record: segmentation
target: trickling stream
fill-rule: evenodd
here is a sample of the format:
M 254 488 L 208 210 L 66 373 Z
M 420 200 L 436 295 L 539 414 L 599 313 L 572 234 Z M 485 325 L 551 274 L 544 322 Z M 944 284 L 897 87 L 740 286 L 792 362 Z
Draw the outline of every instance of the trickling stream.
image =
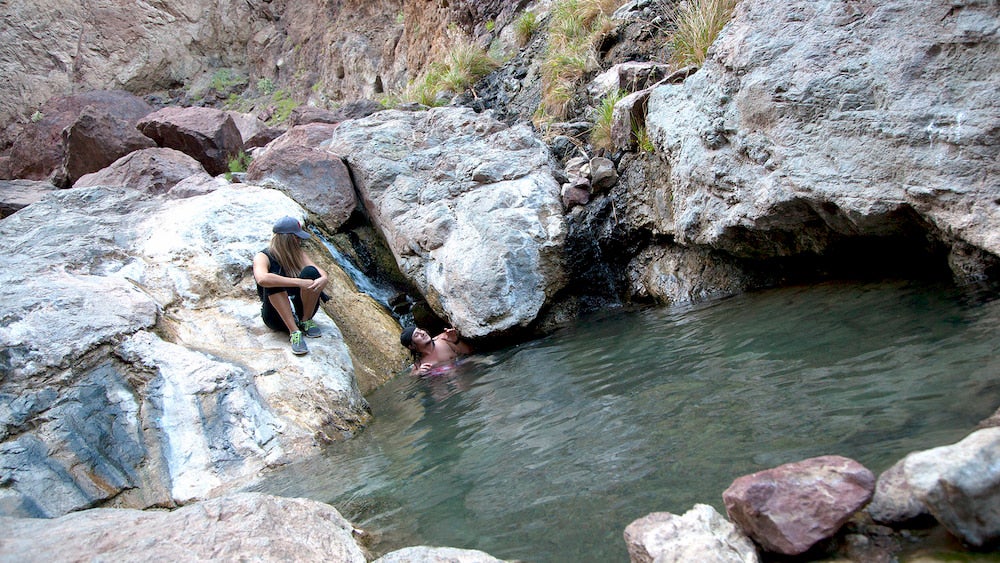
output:
M 254 489 L 280 495 L 312 498 L 335 505 L 348 519 L 375 535 L 379 554 L 412 544 L 480 549 L 500 558 L 530 561 L 629 561 L 621 533 L 630 522 L 653 511 L 685 512 L 696 503 L 709 503 L 724 513 L 720 494 L 739 475 L 818 455 L 839 454 L 856 459 L 878 474 L 909 452 L 956 442 L 1000 405 L 1000 301 L 975 298 L 948 287 L 903 283 L 835 284 L 767 291 L 694 307 L 621 312 L 586 319 L 545 338 L 487 356 L 474 357 L 448 378 L 425 381 L 401 375 L 368 398 L 377 419 L 355 439 L 331 446 L 321 458 L 285 468 Z

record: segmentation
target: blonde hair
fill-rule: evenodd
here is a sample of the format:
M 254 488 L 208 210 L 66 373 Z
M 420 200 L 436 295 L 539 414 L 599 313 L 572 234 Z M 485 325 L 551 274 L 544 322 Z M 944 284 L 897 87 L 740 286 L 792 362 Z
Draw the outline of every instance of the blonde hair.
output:
M 285 277 L 296 277 L 304 266 L 302 258 L 303 251 L 302 251 L 299 237 L 297 235 L 288 233 L 275 233 L 272 237 L 269 249 L 271 253 L 283 269 Z

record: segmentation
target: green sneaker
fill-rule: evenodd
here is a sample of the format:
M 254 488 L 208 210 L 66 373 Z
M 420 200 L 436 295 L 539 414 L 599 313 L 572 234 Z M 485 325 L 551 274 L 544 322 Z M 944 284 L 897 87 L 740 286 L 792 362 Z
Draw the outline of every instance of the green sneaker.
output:
M 290 335 L 291 348 L 293 353 L 297 355 L 302 355 L 308 353 L 308 349 L 303 337 L 302 331 L 296 331 Z
M 303 321 L 298 325 L 300 329 L 307 337 L 316 338 L 321 337 L 321 331 L 317 323 L 311 319 Z

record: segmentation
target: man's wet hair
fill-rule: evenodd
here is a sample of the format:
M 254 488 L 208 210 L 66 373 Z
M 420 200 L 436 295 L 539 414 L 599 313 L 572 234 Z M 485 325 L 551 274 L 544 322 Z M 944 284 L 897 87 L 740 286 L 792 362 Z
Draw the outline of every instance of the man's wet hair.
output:
M 410 349 L 412 342 L 412 336 L 417 327 L 415 326 L 407 326 L 403 331 L 400 336 L 400 342 L 405 348 Z

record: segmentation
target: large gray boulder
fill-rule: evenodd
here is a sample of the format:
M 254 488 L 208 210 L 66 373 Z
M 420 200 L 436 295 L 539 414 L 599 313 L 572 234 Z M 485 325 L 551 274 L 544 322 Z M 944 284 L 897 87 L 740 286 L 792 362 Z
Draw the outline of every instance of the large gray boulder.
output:
M 316 316 L 325 337 L 310 340 L 310 355 L 291 355 L 286 335 L 269 331 L 259 320 L 260 306 L 249 269 L 253 255 L 268 243 L 272 221 L 284 215 L 304 216 L 304 210 L 280 192 L 253 186 L 223 187 L 204 195 L 179 199 L 159 198 L 131 188 L 79 188 L 57 192 L 0 221 L 0 251 L 9 258 L 0 276 L 0 299 L 4 300 L 0 341 L 0 514 L 50 517 L 109 501 L 128 507 L 167 506 L 215 496 L 257 476 L 260 470 L 310 452 L 316 444 L 345 437 L 369 420 L 368 408 L 356 385 L 351 356 L 335 323 L 322 311 Z
M 171 511 L 144 511 L 124 509 L 94 509 L 75 513 L 51 520 L 0 517 L 0 540 L 4 560 L 25 562 L 78 561 L 282 561 L 364 563 L 367 559 L 355 540 L 353 526 L 329 505 L 304 499 L 289 499 L 253 493 L 241 493 L 214 499 Z
M 1000 427 L 991 427 L 974 432 L 958 443 L 910 454 L 879 477 L 873 499 L 867 510 L 875 521 L 890 523 L 902 523 L 922 515 L 931 514 L 949 531 L 970 545 L 981 546 L 1000 540 L 1000 437 Z
M 486 114 L 458 108 L 438 108 L 422 112 L 384 111 L 362 119 L 342 123 L 333 133 L 328 150 L 344 156 L 353 173 L 360 196 L 374 224 L 381 230 L 403 274 L 421 291 L 437 314 L 449 320 L 465 336 L 478 337 L 531 325 L 547 302 L 566 282 L 562 260 L 562 246 L 566 231 L 560 200 L 560 186 L 553 176 L 554 166 L 546 147 L 527 125 L 508 127 Z
M 945 3 L 898 0 L 862 5 L 826 0 L 747 0 L 739 3 L 731 22 L 724 30 L 701 69 L 681 84 L 656 87 L 649 96 L 647 127 L 662 160 L 660 187 L 670 192 L 660 228 L 683 245 L 706 245 L 746 259 L 822 253 L 833 244 L 854 237 L 899 237 L 916 242 L 930 237 L 954 248 L 952 267 L 958 277 L 982 276 L 963 254 L 971 248 L 994 263 L 1000 252 L 1000 128 L 1000 58 L 1000 16 L 994 3 L 972 0 Z

